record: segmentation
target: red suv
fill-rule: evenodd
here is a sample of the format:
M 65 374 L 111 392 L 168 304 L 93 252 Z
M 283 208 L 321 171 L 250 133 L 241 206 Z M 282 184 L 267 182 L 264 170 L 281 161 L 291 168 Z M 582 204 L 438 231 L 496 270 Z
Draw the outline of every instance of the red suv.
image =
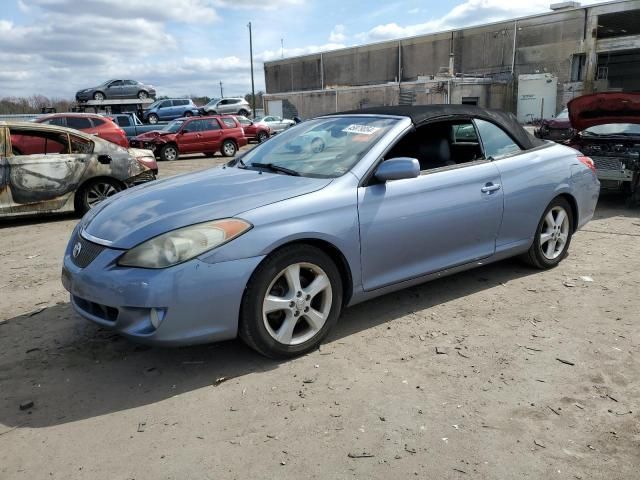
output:
M 238 121 L 232 116 L 217 116 L 213 117 L 193 117 L 176 119 L 168 124 L 162 129 L 144 133 L 133 138 L 130 142 L 132 147 L 154 150 L 156 156 L 163 160 L 177 160 L 181 154 L 194 153 L 204 153 L 211 156 L 219 150 L 225 158 L 234 156 L 238 149 L 247 144 L 244 132 Z
M 255 123 L 246 117 L 244 116 L 235 116 L 236 120 L 239 122 L 243 129 L 246 137 L 248 141 L 257 141 L 258 143 L 262 143 L 270 137 L 272 133 L 271 128 L 265 124 Z
M 130 147 L 127 139 L 126 134 L 116 123 L 109 119 L 96 114 L 68 113 L 61 113 L 59 114 L 51 114 L 39 117 L 34 121 L 39 123 L 62 126 L 82 131 L 88 134 L 91 134 L 126 148 Z

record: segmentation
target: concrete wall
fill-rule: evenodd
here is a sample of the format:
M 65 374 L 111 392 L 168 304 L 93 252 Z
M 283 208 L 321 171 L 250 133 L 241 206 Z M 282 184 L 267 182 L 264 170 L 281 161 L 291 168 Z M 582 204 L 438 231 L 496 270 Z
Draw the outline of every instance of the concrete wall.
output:
M 474 76 L 483 75 L 501 79 L 514 78 L 521 74 L 552 73 L 558 77 L 558 109 L 564 106 L 565 99 L 571 97 L 578 90 L 585 93 L 595 90 L 593 81 L 597 72 L 599 53 L 606 51 L 622 51 L 640 47 L 640 36 L 635 35 L 622 39 L 615 38 L 597 39 L 598 16 L 622 11 L 625 16 L 640 13 L 640 0 L 627 0 L 574 9 L 458 30 L 380 43 L 265 63 L 267 94 L 315 90 L 328 88 L 382 84 L 390 82 L 412 82 L 423 76 L 433 76 L 448 68 L 451 53 L 455 72 Z M 633 89 L 637 84 L 637 69 L 616 66 L 615 84 Z M 581 78 L 571 78 L 572 59 L 579 55 L 587 57 Z M 505 94 L 502 102 L 506 110 L 515 111 L 515 84 L 509 95 Z M 576 90 L 575 81 L 583 81 L 581 88 Z
M 510 92 L 510 85 L 506 83 L 494 83 L 487 81 L 480 83 L 469 80 L 455 80 L 451 82 L 445 81 L 421 82 L 406 83 L 401 86 L 393 84 L 359 87 L 346 87 L 338 89 L 297 92 L 289 92 L 277 94 L 265 94 L 265 106 L 272 100 L 283 100 L 285 115 L 292 117 L 296 115 L 305 119 L 325 114 L 376 106 L 398 105 L 401 100 L 401 92 L 411 98 L 411 103 L 417 105 L 448 103 L 448 89 L 451 88 L 451 103 L 461 103 L 463 98 L 468 97 L 478 98 L 478 105 L 489 108 L 504 109 Z

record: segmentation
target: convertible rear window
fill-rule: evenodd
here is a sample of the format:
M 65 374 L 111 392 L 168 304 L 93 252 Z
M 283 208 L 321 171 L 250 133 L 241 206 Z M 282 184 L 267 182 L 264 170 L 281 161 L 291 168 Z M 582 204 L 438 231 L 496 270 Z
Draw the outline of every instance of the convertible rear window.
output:
M 328 117 L 304 122 L 281 133 L 250 151 L 242 159 L 242 165 L 249 168 L 254 164 L 282 167 L 302 176 L 329 178 L 339 177 L 351 169 L 399 120 L 385 117 L 369 117 L 347 116 L 345 117 Z

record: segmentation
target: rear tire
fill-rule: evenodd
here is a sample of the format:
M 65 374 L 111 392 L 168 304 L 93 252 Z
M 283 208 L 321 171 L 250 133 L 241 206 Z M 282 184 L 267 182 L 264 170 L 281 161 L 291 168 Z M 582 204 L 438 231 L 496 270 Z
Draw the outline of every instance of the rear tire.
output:
M 526 254 L 522 257 L 525 262 L 534 267 L 540 269 L 550 269 L 555 267 L 566 257 L 571 241 L 574 228 L 574 220 L 571 207 L 568 201 L 562 197 L 556 197 L 549 205 L 542 216 L 537 228 L 533 243 Z
M 155 114 L 150 114 L 147 119 L 150 125 L 151 124 L 157 124 L 159 120 L 159 117 Z
M 235 143 L 231 140 L 225 140 L 222 145 L 221 150 L 221 152 L 224 157 L 234 157 L 237 151 L 237 147 Z
M 160 150 L 159 155 L 161 160 L 166 161 L 173 161 L 178 160 L 179 156 L 179 151 L 177 146 L 172 144 L 168 144 L 163 146 Z
M 75 199 L 75 208 L 78 213 L 83 214 L 109 197 L 119 192 L 124 188 L 122 184 L 114 180 L 106 178 L 100 178 L 88 182 L 81 189 L 77 191 Z
M 260 264 L 247 284 L 241 306 L 239 329 L 239 335 L 247 345 L 263 355 L 273 358 L 286 358 L 304 354 L 318 347 L 338 320 L 341 311 L 343 295 L 341 276 L 335 264 L 328 255 L 321 250 L 308 245 L 291 245 L 273 253 Z

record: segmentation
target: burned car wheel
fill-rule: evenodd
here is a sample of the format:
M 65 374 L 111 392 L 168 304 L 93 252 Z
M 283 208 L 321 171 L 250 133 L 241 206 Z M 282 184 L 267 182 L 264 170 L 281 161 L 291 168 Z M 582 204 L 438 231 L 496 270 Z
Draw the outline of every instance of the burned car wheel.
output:
M 115 194 L 121 191 L 123 187 L 119 182 L 106 178 L 100 178 L 89 182 L 79 190 L 76 196 L 75 207 L 78 212 L 82 214 L 94 207 L 102 201 Z
M 248 345 L 264 355 L 275 358 L 290 357 L 303 354 L 317 347 L 325 337 L 340 315 L 342 303 L 342 279 L 334 262 L 323 251 L 309 245 L 293 245 L 282 249 L 272 254 L 259 266 L 248 283 L 242 302 L 239 334 Z
M 170 144 L 162 147 L 160 151 L 160 158 L 165 161 L 176 161 L 179 157 L 179 149 L 174 145 Z
M 224 157 L 232 157 L 236 154 L 237 148 L 235 143 L 231 140 L 225 140 L 222 145 L 221 151 Z
M 93 99 L 97 101 L 101 101 L 105 100 L 106 97 L 105 97 L 104 93 L 100 92 L 95 92 L 93 96 Z
M 566 256 L 571 240 L 574 227 L 574 222 L 572 210 L 567 200 L 561 197 L 557 197 L 546 209 L 539 223 L 533 243 L 524 258 L 526 262 L 535 267 L 541 269 L 547 269 L 552 268 L 559 264 Z

